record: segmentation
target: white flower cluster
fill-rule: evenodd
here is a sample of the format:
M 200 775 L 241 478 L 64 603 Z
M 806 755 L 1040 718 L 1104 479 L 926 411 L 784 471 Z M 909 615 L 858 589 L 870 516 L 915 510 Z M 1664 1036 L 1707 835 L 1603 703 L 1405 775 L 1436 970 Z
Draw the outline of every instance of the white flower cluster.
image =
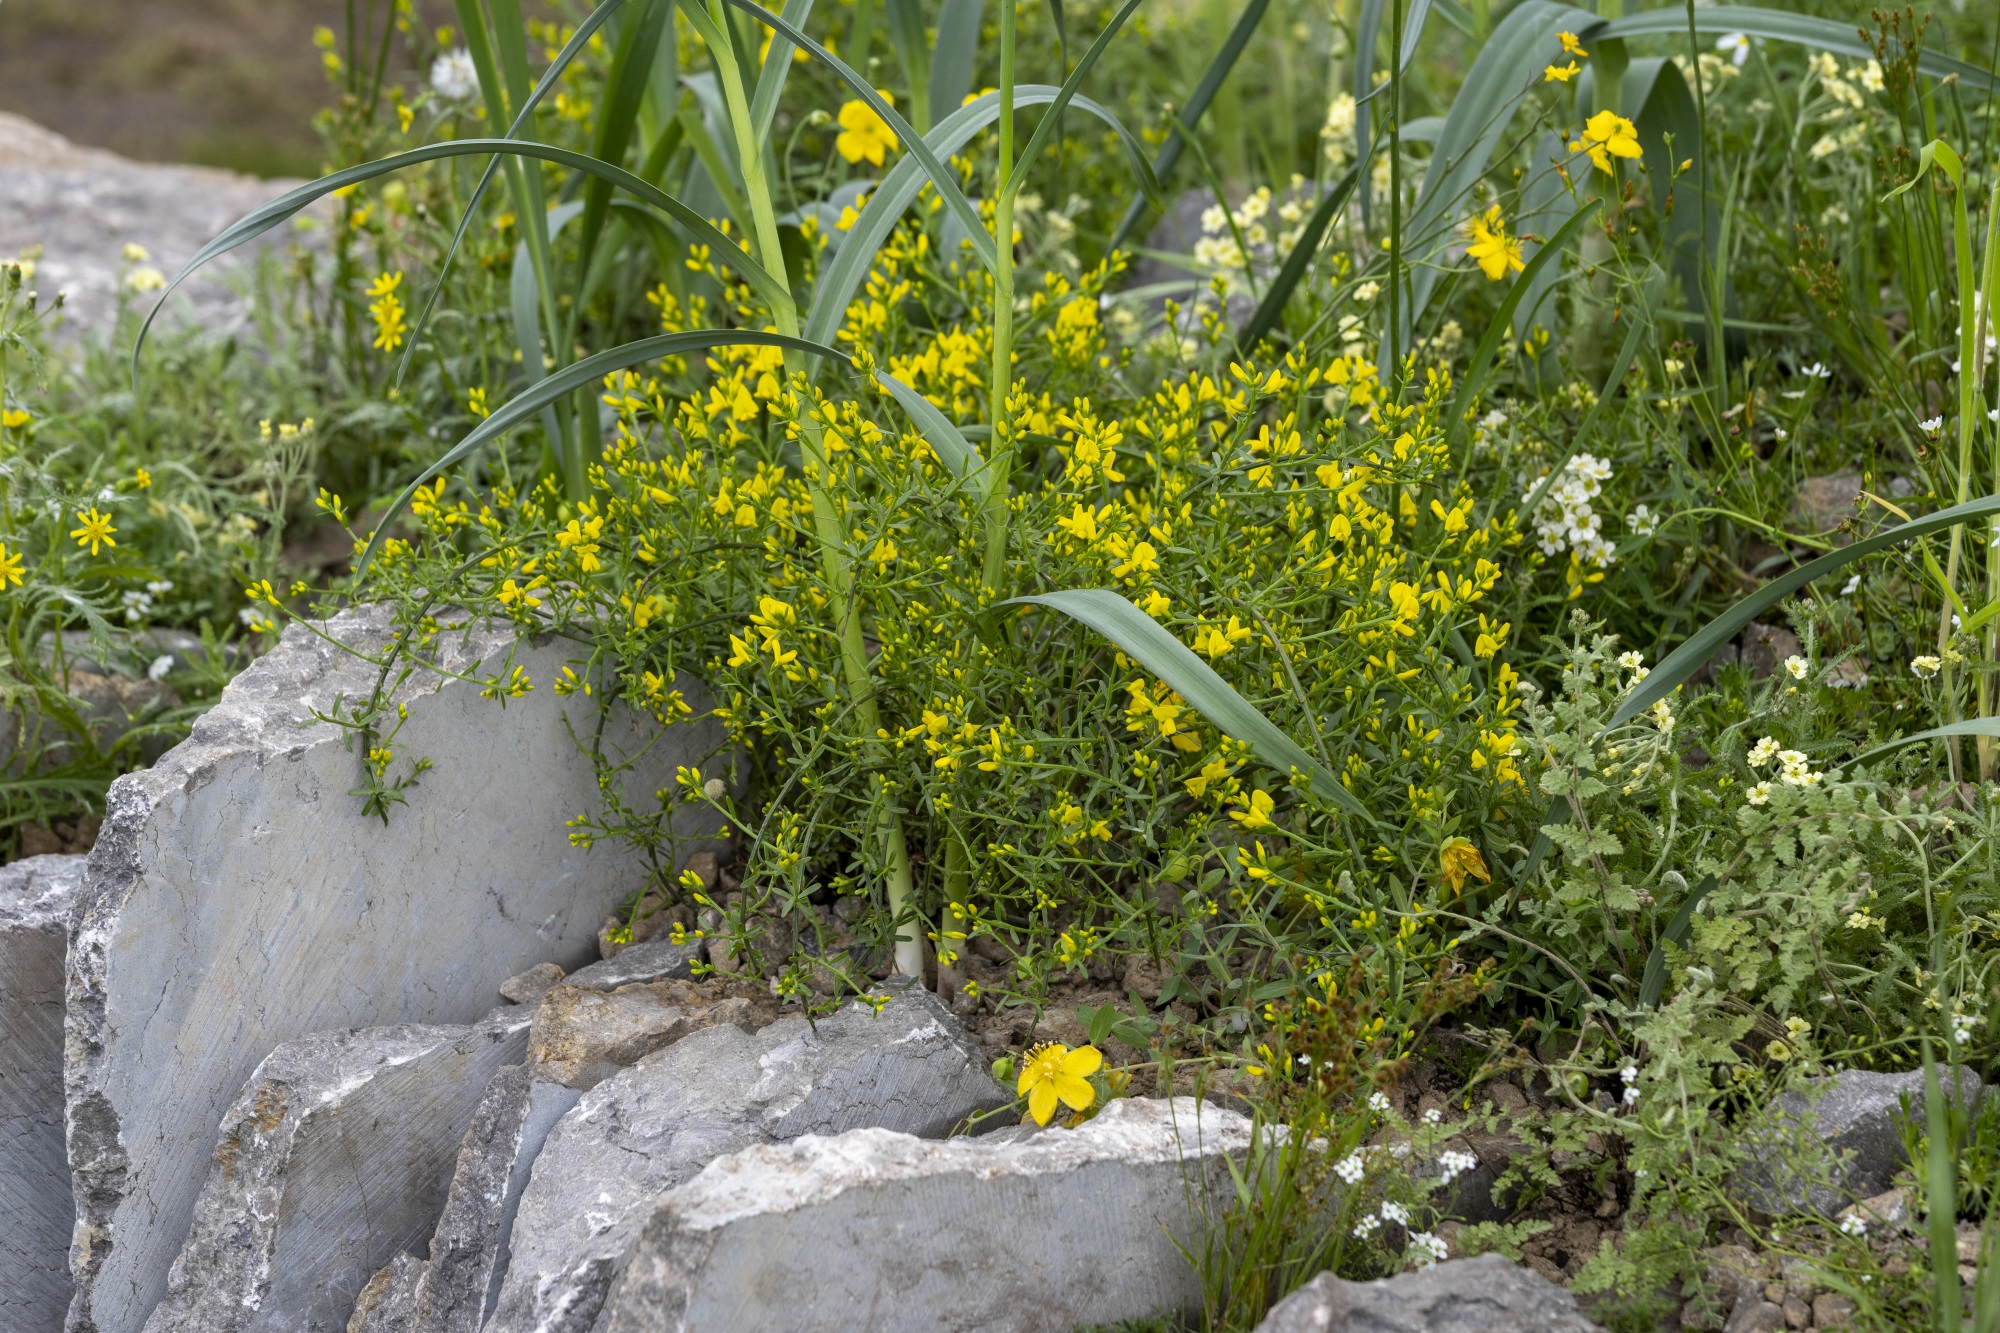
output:
M 1313 206 L 1305 178 L 1295 174 L 1285 198 L 1277 199 L 1268 185 L 1260 187 L 1233 210 L 1216 203 L 1201 214 L 1203 236 L 1195 241 L 1192 254 L 1195 261 L 1222 281 L 1226 292 L 1248 291 L 1250 274 L 1272 268 L 1295 248 Z
M 1776 779 L 1786 787 L 1814 787 L 1822 781 L 1824 775 L 1811 770 L 1809 757 L 1798 750 L 1782 749 L 1774 738 L 1765 736 L 1754 745 L 1746 758 L 1753 768 L 1761 769 L 1775 760 L 1780 767 Z M 1768 802 L 1774 786 L 1770 781 L 1760 781 L 1745 794 L 1749 804 L 1761 806 Z
M 1334 1172 L 1343 1182 L 1351 1186 L 1359 1183 L 1365 1174 L 1366 1166 L 1362 1156 L 1358 1151 L 1350 1154 L 1334 1166 Z
M 1639 1072 L 1636 1066 L 1629 1065 L 1620 1070 L 1621 1079 L 1625 1085 L 1623 1093 L 1623 1104 L 1628 1107 L 1636 1106 L 1641 1096 L 1640 1090 L 1636 1087 Z
M 1475 1168 L 1478 1164 L 1478 1160 L 1472 1153 L 1456 1150 L 1448 1150 L 1440 1155 L 1438 1162 L 1440 1170 L 1439 1179 L 1441 1184 L 1449 1185 L 1460 1175 Z
M 478 90 L 477 72 L 468 50 L 464 48 L 454 48 L 440 55 L 434 62 L 430 72 L 430 82 L 433 92 L 447 101 L 461 101 L 471 98 Z
M 1368 1102 L 1369 1108 L 1379 1114 L 1386 1114 L 1390 1109 L 1390 1102 L 1386 1095 L 1378 1090 L 1369 1095 Z
M 1615 550 L 1602 534 L 1602 520 L 1591 505 L 1613 473 L 1611 462 L 1583 452 L 1571 458 L 1536 507 L 1533 517 L 1539 547 L 1545 555 L 1555 555 L 1571 549 L 1578 558 L 1601 568 L 1610 563 Z M 1546 471 L 1524 482 L 1523 499 L 1530 498 L 1547 475 Z
M 148 582 L 143 590 L 128 590 L 120 595 L 127 623 L 139 623 L 152 609 L 156 599 L 171 591 L 175 585 L 170 580 L 154 580 Z
M 1952 1017 L 1954 1044 L 1962 1045 L 1969 1041 L 1975 1028 L 1983 1023 L 1982 1016 L 1956 1013 Z
M 1843 1234 L 1854 1237 L 1865 1236 L 1868 1230 L 1867 1222 L 1857 1213 L 1850 1212 L 1842 1217 L 1839 1229 Z
M 1340 93 L 1335 96 L 1329 105 L 1326 118 L 1320 133 L 1324 151 L 1329 164 L 1335 168 L 1345 167 L 1352 159 L 1355 151 L 1356 101 L 1350 93 Z
M 1446 1244 L 1440 1237 L 1428 1232 L 1415 1232 L 1409 1236 L 1408 1253 L 1418 1270 L 1426 1269 L 1445 1259 L 1448 1252 Z

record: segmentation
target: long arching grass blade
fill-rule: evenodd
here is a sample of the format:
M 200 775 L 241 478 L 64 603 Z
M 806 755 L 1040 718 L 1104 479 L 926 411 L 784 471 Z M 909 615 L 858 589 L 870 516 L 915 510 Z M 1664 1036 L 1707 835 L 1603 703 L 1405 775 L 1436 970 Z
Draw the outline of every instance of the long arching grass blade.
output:
M 1515 310 L 1526 294 L 1534 289 L 1544 269 L 1558 262 L 1568 243 L 1602 204 L 1602 199 L 1591 199 L 1581 206 L 1526 264 L 1507 292 L 1467 366 L 1466 373 L 1455 396 L 1447 418 L 1449 439 L 1454 442 L 1465 428 L 1465 417 L 1476 404 L 1490 374 L 1500 345 L 1511 328 Z
M 1334 218 L 1345 208 L 1360 178 L 1363 162 L 1357 161 L 1323 197 L 1308 220 L 1298 240 L 1270 284 L 1237 340 L 1238 356 L 1247 355 L 1277 323 L 1290 296 L 1304 276 Z
M 944 0 L 939 13 L 930 66 L 927 93 L 930 124 L 934 126 L 959 105 L 971 91 L 985 0 Z
M 1715 617 L 1661 661 L 1644 680 L 1625 697 L 1607 725 L 1607 729 L 1624 725 L 1673 692 L 1751 621 L 1806 585 L 1890 546 L 2000 513 L 2000 493 L 1941 510 L 1877 533 L 1807 563 L 1774 580 Z M 1532 845 L 1517 879 L 1525 884 L 1552 845 L 1545 832 L 1540 834 Z M 1560 797 L 1549 805 L 1544 822 L 1561 823 L 1567 818 L 1567 805 Z M 1873 750 L 1855 762 L 1864 762 L 1875 754 Z
M 555 162 L 603 179 L 669 214 L 694 239 L 711 247 L 717 258 L 733 267 L 770 300 L 782 290 L 773 276 L 705 218 L 678 199 L 623 168 L 565 149 L 530 141 L 506 139 L 461 139 L 422 147 L 336 172 L 285 193 L 234 222 L 186 263 L 162 293 L 160 304 L 201 265 L 250 241 L 293 216 L 319 198 L 345 186 L 390 173 L 418 163 L 450 157 L 486 154 L 510 154 Z M 161 307 L 157 302 L 147 324 Z
M 910 386 L 878 368 L 872 378 L 893 396 L 940 458 L 963 483 L 987 476 L 984 458 L 957 427 L 936 407 Z
M 774 36 L 759 74 L 752 97 L 751 112 L 755 140 L 766 142 L 792 63 L 794 47 L 788 38 L 780 34 Z M 796 26 L 803 27 L 809 16 L 814 0 L 787 0 L 782 11 L 785 18 Z
M 897 162 L 874 191 L 828 267 L 819 276 L 803 335 L 815 341 L 831 342 L 850 300 L 865 278 L 877 252 L 925 183 L 925 175 L 915 160 L 907 156 Z M 928 140 L 934 153 L 950 156 L 998 117 L 998 94 L 986 93 L 947 117 L 931 130 Z M 1135 161 L 1144 158 L 1139 144 L 1109 111 L 1084 96 L 1074 96 L 1071 105 L 1098 117 L 1119 133 Z M 1051 103 L 1061 92 L 1050 85 L 1016 85 L 1015 108 Z
M 1982 717 L 1959 722 L 1907 735 L 1874 747 L 1846 762 L 1855 765 L 1864 765 L 1914 744 L 1935 740 L 1946 740 L 1964 737 L 1979 737 L 2000 738 L 2000 717 Z
M 1118 31 L 1144 0 L 1127 0 L 1126 4 L 1118 10 L 1065 80 L 1048 113 L 1044 115 L 1028 140 L 1002 189 L 1005 194 L 1018 191 L 1039 152 L 1061 121 L 1061 113 L 1075 98 L 1082 83 Z M 1136 164 L 1141 176 L 1141 189 L 1148 198 L 1159 200 L 1159 189 L 1150 166 L 1142 155 L 1136 155 Z
M 564 366 L 502 405 L 412 481 L 384 511 L 355 567 L 356 576 L 364 575 L 390 522 L 407 505 L 417 488 L 537 414 L 543 407 L 614 372 L 655 360 L 728 345 L 767 346 L 794 350 L 851 366 L 850 358 L 835 348 L 779 334 L 733 329 L 704 329 L 668 334 L 631 342 Z
M 1741 33 L 1754 37 L 1790 42 L 1859 60 L 1874 59 L 1874 53 L 1852 24 L 1760 7 L 1696 5 L 1691 21 L 1698 32 L 1711 35 Z M 1685 36 L 1691 23 L 1686 9 L 1676 6 L 1642 12 L 1611 20 L 1587 19 L 1588 26 L 1575 29 L 1583 41 L 1652 36 Z M 1955 76 L 1964 85 L 1992 92 L 2000 89 L 2000 80 L 1989 70 L 1932 51 L 1919 51 L 1919 72 L 1941 79 Z
M 967 229 L 973 248 L 990 273 L 997 267 L 997 253 L 991 235 L 959 187 L 956 173 L 947 168 L 908 122 L 869 83 L 826 48 L 775 13 L 750 0 L 724 0 L 728 4 L 756 18 L 829 67 L 846 85 L 888 125 L 903 143 L 908 155 L 917 159 L 945 204 Z
M 1258 759 L 1281 775 L 1299 774 L 1307 778 L 1311 795 L 1374 823 L 1363 804 L 1343 786 L 1336 775 L 1283 732 L 1179 640 L 1123 596 L 1110 589 L 1068 590 L 1011 599 L 999 605 L 1033 604 L 1057 610 L 1104 636 L 1174 690 L 1221 731 L 1250 747 Z
M 1271 0 L 1250 0 L 1224 43 L 1210 62 L 1196 86 L 1177 113 L 1177 125 L 1169 134 L 1152 160 L 1151 168 L 1156 181 L 1163 183 L 1171 174 L 1185 148 L 1181 126 L 1192 129 L 1198 125 L 1223 82 L 1227 78 L 1268 8 Z M 1107 246 L 1107 253 L 1122 248 L 1137 226 L 1148 199 L 1143 193 L 1132 201 Z

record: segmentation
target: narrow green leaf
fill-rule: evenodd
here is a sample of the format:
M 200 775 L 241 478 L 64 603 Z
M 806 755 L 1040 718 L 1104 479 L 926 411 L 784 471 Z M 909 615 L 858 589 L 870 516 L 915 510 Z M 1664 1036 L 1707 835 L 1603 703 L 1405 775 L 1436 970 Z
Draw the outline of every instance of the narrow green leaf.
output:
M 1911 745 L 1933 740 L 1947 740 L 1962 737 L 2000 737 L 2000 717 L 1984 717 L 1954 723 L 1907 735 L 1874 747 L 1846 762 L 1855 765 L 1865 765 Z
M 1177 123 L 1152 159 L 1151 170 L 1156 181 L 1163 183 L 1168 179 L 1185 148 L 1181 127 L 1195 129 L 1256 30 L 1269 6 L 1271 0 L 1250 0 L 1222 46 L 1211 60 L 1196 86 L 1177 113 Z M 1136 229 L 1149 198 L 1142 192 L 1128 207 L 1106 248 L 1108 252 L 1121 249 Z
M 768 142 L 770 128 L 792 65 L 794 48 L 789 39 L 780 34 L 774 37 L 759 74 L 752 97 L 751 114 L 755 141 Z M 795 26 L 803 28 L 809 16 L 814 0 L 786 0 L 782 11 L 785 18 Z
M 336 172 L 282 194 L 229 226 L 185 264 L 162 293 L 141 330 L 149 326 L 173 291 L 201 266 L 283 223 L 319 198 L 341 187 L 390 173 L 418 163 L 451 157 L 487 154 L 511 155 L 554 162 L 603 179 L 669 214 L 691 239 L 710 246 L 715 258 L 732 266 L 768 300 L 775 301 L 782 288 L 760 264 L 691 207 L 627 170 L 570 150 L 528 141 L 507 139 L 460 139 L 422 147 Z
M 1247 355 L 1277 323 L 1291 295 L 1304 276 L 1334 218 L 1345 208 L 1360 179 L 1363 164 L 1358 160 L 1321 199 L 1279 271 L 1273 278 L 1237 340 L 1238 356 Z
M 727 345 L 780 347 L 852 366 L 849 357 L 832 347 L 779 334 L 730 329 L 705 329 L 663 335 L 631 342 L 564 366 L 505 403 L 430 465 L 398 495 L 380 518 L 355 568 L 357 576 L 364 575 L 387 528 L 422 485 L 536 415 L 543 407 L 614 372 L 651 361 Z
M 1298 745 L 1173 635 L 1127 599 L 1109 588 L 1062 591 L 1010 599 L 999 605 L 1038 605 L 1061 612 L 1101 634 L 1175 691 L 1219 729 L 1250 748 L 1261 762 L 1286 778 L 1296 773 L 1310 779 L 1309 794 L 1322 803 L 1331 802 L 1373 824 L 1372 816 L 1330 769 Z
M 985 461 L 980 453 L 942 412 L 915 390 L 887 372 L 877 369 L 872 377 L 895 398 L 942 461 L 964 482 L 975 482 L 990 476 L 985 470 Z M 985 486 L 980 484 L 977 488 L 983 500 Z
M 985 0 L 942 0 L 930 64 L 928 95 L 930 122 L 933 126 L 958 107 L 971 91 Z
M 854 293 L 865 279 L 879 249 L 925 184 L 924 172 L 916 161 L 906 155 L 887 173 L 848 232 L 831 264 L 822 273 L 817 282 L 803 336 L 822 342 L 832 341 Z M 948 116 L 931 130 L 928 140 L 933 152 L 947 156 L 955 153 L 978 132 L 998 119 L 998 94 L 988 92 Z M 1138 142 L 1109 111 L 1079 94 L 1070 104 L 1097 117 L 1117 131 L 1135 162 L 1144 158 Z M 1053 102 L 1061 90 L 1046 84 L 1016 85 L 1016 109 Z
M 1500 345 L 1511 327 L 1515 310 L 1526 294 L 1534 289 L 1543 271 L 1559 261 L 1569 242 L 1601 205 L 1603 200 L 1594 198 L 1584 203 L 1537 251 L 1514 281 L 1489 324 L 1468 365 L 1447 417 L 1449 436 L 1454 442 L 1465 430 L 1465 415 L 1475 407 L 1489 377 Z
M 1709 35 L 1738 33 L 1789 42 L 1858 60 L 1872 60 L 1875 54 L 1852 24 L 1759 7 L 1696 5 L 1693 11 L 1693 24 L 1698 32 Z M 1676 6 L 1645 11 L 1609 21 L 1587 16 L 1587 26 L 1574 29 L 1584 42 L 1660 35 L 1683 36 L 1690 27 L 1686 9 Z M 1938 79 L 1956 75 L 1962 84 L 1989 92 L 2000 90 L 2000 82 L 1990 70 L 1927 50 L 1919 52 L 1919 70 Z
M 891 128 L 903 145 L 906 153 L 918 161 L 946 206 L 967 229 L 975 252 L 990 273 L 997 267 L 997 251 L 976 210 L 965 197 L 958 184 L 956 173 L 943 164 L 917 131 L 867 81 L 819 43 L 776 14 L 751 0 L 724 0 L 780 33 L 828 67 Z
M 889 36 L 899 64 L 903 70 L 914 110 L 921 114 L 928 114 L 930 103 L 928 89 L 929 63 L 925 58 L 927 40 L 921 0 L 884 0 Z

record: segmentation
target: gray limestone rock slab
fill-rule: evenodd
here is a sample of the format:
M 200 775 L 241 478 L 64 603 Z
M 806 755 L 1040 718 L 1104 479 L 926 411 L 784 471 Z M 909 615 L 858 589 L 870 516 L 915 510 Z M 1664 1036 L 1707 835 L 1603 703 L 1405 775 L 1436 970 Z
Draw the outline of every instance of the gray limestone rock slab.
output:
M 362 1287 L 347 1326 L 347 1333 L 411 1333 L 416 1286 L 428 1266 L 405 1251 L 398 1254 Z
M 551 988 L 536 1006 L 530 1033 L 528 1058 L 539 1076 L 582 1091 L 593 1087 L 609 1076 L 701 1028 L 727 1023 L 754 1032 L 778 1018 L 777 999 L 762 984 L 722 977 L 706 984 L 674 980 L 629 985 L 607 992 L 584 986 L 561 985 Z
M 510 1006 L 471 1026 L 399 1026 L 320 1033 L 282 1044 L 261 1063 L 223 1120 L 186 1244 L 172 1266 L 167 1294 L 144 1325 L 147 1333 L 331 1333 L 346 1328 L 364 1283 L 397 1253 L 422 1246 L 444 1204 L 459 1142 L 495 1072 L 520 1060 L 526 1045 L 527 1013 Z
M 1805 1092 L 1788 1092 L 1777 1098 L 1774 1126 L 1765 1133 L 1770 1147 L 1741 1178 L 1747 1202 L 1770 1215 L 1811 1210 L 1831 1218 L 1858 1199 L 1872 1198 L 1890 1189 L 1897 1171 L 1909 1163 L 1900 1129 L 1905 1100 L 1920 1124 L 1925 1113 L 1925 1078 L 1922 1069 L 1898 1074 L 1850 1070 L 1813 1082 Z M 1977 1074 L 1967 1067 L 1956 1069 L 1957 1093 L 1953 1094 L 1948 1077 L 1940 1080 L 1946 1094 L 1975 1106 L 1985 1090 Z
M 613 957 L 586 965 L 565 978 L 567 984 L 609 991 L 623 986 L 672 979 L 692 979 L 694 962 L 706 960 L 705 942 L 695 938 L 678 945 L 664 938 L 624 947 Z
M 538 1077 L 530 1066 L 504 1068 L 494 1077 L 460 1144 L 449 1195 L 429 1244 L 430 1259 L 412 1294 L 410 1333 L 477 1333 L 498 1300 L 500 1279 L 507 1269 L 509 1233 L 532 1167 L 555 1123 L 576 1104 L 582 1092 Z
M 551 688 L 569 654 L 560 644 L 521 640 L 509 626 L 449 628 L 425 654 L 449 676 L 420 666 L 396 685 L 391 700 L 408 707 L 395 750 L 433 764 L 384 822 L 363 814 L 355 796 L 362 759 L 340 727 L 314 717 L 370 695 L 380 674 L 376 666 L 294 624 L 271 652 L 237 676 L 188 737 L 151 768 L 115 781 L 87 873 L 72 947 L 66 1009 L 67 1144 L 78 1210 L 70 1260 L 77 1285 L 67 1325 L 80 1333 L 136 1333 L 161 1297 L 209 1166 L 217 1125 L 262 1056 L 310 1032 L 403 1024 L 466 1024 L 481 1018 L 501 982 L 535 963 L 585 964 L 603 915 L 646 883 L 644 859 L 615 844 L 572 846 L 564 822 L 600 802 L 593 766 L 573 738 L 596 729 L 595 703 Z M 719 766 L 720 727 L 702 722 L 659 737 L 628 774 L 635 799 L 667 786 L 676 764 Z M 388 652 L 393 630 L 386 608 L 358 607 L 323 625 L 325 635 L 373 657 Z M 613 714 L 602 732 L 611 756 L 638 755 L 649 734 L 628 715 Z M 504 706 L 480 696 L 481 682 L 521 666 L 536 688 Z M 680 832 L 703 833 L 715 825 L 690 821 Z
M 71 1294 L 66 1258 L 74 1208 L 63 1146 L 62 1042 L 67 936 L 83 880 L 84 857 L 44 855 L 0 866 L 0 1328 L 29 1330 L 58 1328 Z
M 65 295 L 64 332 L 110 332 L 117 314 L 121 275 L 133 269 L 120 258 L 125 244 L 139 244 L 150 253 L 146 264 L 169 277 L 215 235 L 237 219 L 301 182 L 259 179 L 201 166 L 138 163 L 104 150 L 80 146 L 20 116 L 0 112 L 0 172 L 8 187 L 0 192 L 0 256 L 16 256 L 37 245 L 43 249 L 34 284 L 46 301 Z M 248 314 L 238 288 L 248 275 L 246 260 L 301 233 L 287 225 L 193 278 L 168 308 L 169 322 L 192 322 L 222 332 L 245 325 Z M 158 293 L 135 294 L 135 307 L 146 310 Z M 329 211 L 323 205 L 309 210 L 309 216 L 323 219 Z
M 721 1159 L 657 1201 L 608 1300 L 602 1327 L 612 1333 L 755 1329 L 763 1333 L 936 1333 L 1069 1333 L 1075 1326 L 1200 1311 L 1200 1278 L 1176 1244 L 1191 1243 L 1205 1213 L 1217 1215 L 1231 1196 L 1229 1160 L 1250 1146 L 1251 1122 L 1225 1109 L 1184 1097 L 1170 1101 L 1119 1100 L 1084 1125 L 1000 1143 L 962 1138 L 937 1143 L 879 1128 L 752 1147 Z
M 858 1001 L 814 1025 L 799 1017 L 780 1020 L 752 1036 L 734 1026 L 714 1026 L 693 1033 L 598 1084 L 557 1124 L 537 1159 L 512 1227 L 509 1261 L 488 1333 L 581 1333 L 592 1328 L 634 1237 L 658 1198 L 727 1152 L 811 1133 L 831 1134 L 873 1125 L 927 1137 L 944 1136 L 971 1115 L 1011 1100 L 992 1080 L 977 1046 L 933 995 L 905 989 L 877 1011 Z
M 537 1001 L 552 988 L 564 980 L 564 970 L 557 964 L 544 961 L 508 979 L 498 988 L 500 997 L 505 1003 L 526 1004 Z
M 1600 1327 L 1583 1315 L 1568 1291 L 1496 1254 L 1444 1262 L 1427 1269 L 1369 1282 L 1347 1282 L 1329 1271 L 1321 1274 L 1273 1307 L 1256 1333 L 1602 1333 Z

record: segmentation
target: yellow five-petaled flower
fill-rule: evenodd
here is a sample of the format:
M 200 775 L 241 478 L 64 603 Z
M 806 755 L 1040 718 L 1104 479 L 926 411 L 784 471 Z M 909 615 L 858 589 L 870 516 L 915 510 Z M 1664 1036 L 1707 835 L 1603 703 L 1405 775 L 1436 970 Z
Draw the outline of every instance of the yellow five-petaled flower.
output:
M 1491 875 L 1478 848 L 1465 838 L 1451 838 L 1440 848 L 1441 874 L 1455 893 L 1461 891 L 1468 876 L 1490 884 Z
M 18 552 L 10 552 L 5 543 L 0 543 L 0 590 L 5 590 L 8 586 L 20 587 L 23 581 L 23 555 Z
M 1472 241 L 1467 250 L 1468 256 L 1477 262 L 1489 280 L 1500 281 L 1509 273 L 1522 271 L 1524 267 L 1521 244 L 1518 238 L 1507 234 L 1500 205 L 1495 204 L 1487 209 L 1484 215 L 1471 220 Z
M 81 526 L 70 531 L 69 535 L 82 547 L 88 546 L 91 556 L 97 556 L 101 547 L 108 548 L 117 546 L 113 536 L 116 530 L 109 515 L 102 513 L 94 506 L 87 511 L 78 511 L 76 516 Z
M 1087 1079 L 1103 1065 L 1103 1056 L 1095 1047 L 1086 1045 L 1073 1050 L 1060 1043 L 1045 1043 L 1028 1052 L 1028 1061 L 1017 1082 L 1017 1094 L 1027 1096 L 1030 1115 L 1041 1125 L 1048 1125 L 1059 1102 L 1078 1112 L 1091 1108 L 1096 1098 L 1096 1090 Z
M 1638 159 L 1643 155 L 1633 122 L 1606 109 L 1593 115 L 1586 124 L 1582 136 L 1583 146 L 1598 169 L 1608 174 L 1614 173 L 1611 157 Z
M 842 128 L 836 140 L 836 149 L 848 163 L 857 163 L 865 159 L 878 168 L 884 164 L 886 153 L 899 149 L 899 138 L 878 113 L 863 101 L 855 100 L 844 103 L 838 114 L 838 122 Z

